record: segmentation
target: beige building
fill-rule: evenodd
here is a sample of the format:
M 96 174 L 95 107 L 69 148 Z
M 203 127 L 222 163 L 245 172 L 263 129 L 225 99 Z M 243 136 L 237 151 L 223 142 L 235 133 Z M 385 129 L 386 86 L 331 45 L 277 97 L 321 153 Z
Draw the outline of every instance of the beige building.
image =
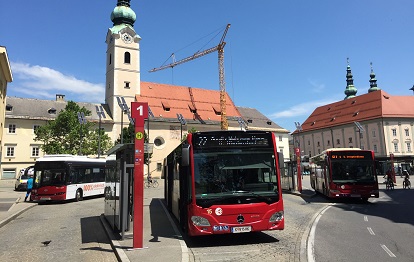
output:
M 5 125 L 5 117 L 6 103 L 5 103 L 7 92 L 7 87 L 8 83 L 12 82 L 12 74 L 6 48 L 4 46 L 0 46 L 0 105 L 1 103 L 0 110 L 0 158 L 2 157 L 3 153 L 3 133 Z M 1 169 L 1 164 L 0 167 Z
M 113 26 L 108 30 L 107 35 L 105 103 L 101 104 L 85 103 L 77 103 L 92 112 L 92 116 L 86 117 L 88 121 L 94 122 L 97 128 L 99 120 L 95 107 L 102 105 L 105 112 L 106 118 L 102 119 L 102 126 L 114 142 L 119 137 L 122 127 L 126 127 L 129 123 L 128 113 L 119 104 L 124 99 L 125 103 L 129 108 L 132 101 L 147 102 L 153 114 L 146 123 L 146 130 L 149 134 L 149 142 L 153 144 L 153 152 L 149 167 L 145 168 L 145 174 L 149 170 L 154 177 L 160 177 L 164 158 L 175 148 L 179 145 L 181 138 L 187 134 L 187 130 L 193 129 L 201 131 L 221 130 L 220 94 L 217 83 L 217 90 L 209 90 L 185 86 L 179 86 L 146 82 L 140 82 L 140 37 L 135 31 L 133 27 L 136 17 L 134 12 L 129 5 L 129 1 L 118 1 L 118 5 L 114 9 L 111 15 Z M 4 149 L 11 153 L 2 156 L 2 178 L 14 177 L 19 170 L 34 163 L 36 159 L 44 154 L 40 148 L 40 144 L 34 141 L 34 130 L 37 126 L 45 124 L 49 120 L 53 120 L 66 105 L 63 95 L 57 95 L 55 101 L 7 97 L 7 103 Z M 289 156 L 288 137 L 289 131 L 279 126 L 253 108 L 236 107 L 230 97 L 226 93 L 226 108 L 229 130 L 250 129 L 272 131 L 279 139 L 278 148 L 279 152 L 283 152 L 286 160 Z M 182 125 L 176 115 L 181 113 L 187 124 Z
M 348 64 L 346 99 L 316 108 L 301 126 L 302 130 L 296 130 L 293 134 L 293 141 L 296 146 L 300 145 L 300 150 L 306 155 L 313 156 L 319 154 L 327 148 L 360 148 L 374 151 L 377 160 L 384 161 L 389 161 L 392 157 L 396 165 L 407 168 L 413 164 L 414 156 L 413 148 L 414 136 L 414 96 L 393 96 L 378 88 L 374 74 L 371 70 L 370 88 L 368 93 L 356 96 L 357 91 L 353 84 L 351 70 Z

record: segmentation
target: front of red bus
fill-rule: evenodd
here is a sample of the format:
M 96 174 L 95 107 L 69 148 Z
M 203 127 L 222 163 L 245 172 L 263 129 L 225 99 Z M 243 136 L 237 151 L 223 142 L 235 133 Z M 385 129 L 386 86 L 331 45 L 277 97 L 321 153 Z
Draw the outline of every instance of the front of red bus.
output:
M 379 191 L 373 152 L 368 150 L 343 150 L 341 151 L 331 151 L 328 155 L 331 177 L 330 175 L 331 180 L 329 184 L 329 197 L 336 198 L 357 198 L 366 201 L 371 197 L 378 198 L 379 196 Z
M 64 164 L 59 162 L 51 162 L 45 161 L 43 162 L 39 161 L 34 165 L 35 173 L 33 189 L 31 193 L 33 201 L 61 201 L 66 200 L 66 170 Z
M 200 137 L 193 135 L 193 158 L 191 162 L 193 167 L 191 194 L 191 203 L 188 207 L 188 234 L 193 236 L 202 235 L 250 232 L 254 231 L 279 230 L 284 229 L 284 215 L 282 194 L 278 169 L 278 157 L 275 151 L 274 137 L 271 133 L 265 132 L 251 133 L 241 132 L 236 135 L 209 136 Z

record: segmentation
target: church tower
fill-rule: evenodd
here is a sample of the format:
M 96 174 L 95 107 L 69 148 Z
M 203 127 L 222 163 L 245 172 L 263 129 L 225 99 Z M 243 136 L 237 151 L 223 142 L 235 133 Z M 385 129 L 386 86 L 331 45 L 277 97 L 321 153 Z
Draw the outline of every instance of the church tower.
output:
M 350 98 L 354 98 L 356 96 L 357 90 L 354 85 L 353 82 L 353 77 L 349 63 L 349 59 L 347 57 L 347 69 L 346 80 L 347 84 L 346 89 L 344 92 L 346 95 L 347 96 L 343 99 L 345 100 Z
M 375 74 L 373 70 L 372 63 L 372 62 L 370 63 L 371 69 L 370 78 L 369 83 L 370 81 L 370 87 L 368 91 L 370 93 L 376 91 L 381 90 L 377 85 L 377 79 L 375 78 Z
M 130 7 L 130 0 L 118 0 L 116 6 L 111 14 L 111 18 L 113 25 L 108 31 L 106 38 L 107 49 L 106 60 L 106 75 L 105 98 L 105 103 L 108 105 L 114 121 L 114 125 L 111 139 L 116 140 L 121 132 L 121 126 L 127 127 L 129 123 L 128 117 L 122 111 L 118 104 L 117 97 L 123 97 L 129 108 L 132 102 L 135 101 L 135 95 L 140 93 L 140 54 L 139 43 L 141 39 L 139 35 L 134 30 L 133 26 L 136 19 L 136 14 Z

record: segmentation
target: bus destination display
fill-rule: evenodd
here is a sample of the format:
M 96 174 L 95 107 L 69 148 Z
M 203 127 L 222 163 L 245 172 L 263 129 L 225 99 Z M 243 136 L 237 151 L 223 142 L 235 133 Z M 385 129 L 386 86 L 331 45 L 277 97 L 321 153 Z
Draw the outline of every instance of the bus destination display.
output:
M 333 159 L 372 159 L 372 154 L 369 152 L 361 152 L 355 151 L 357 152 L 332 152 L 331 157 Z
M 272 143 L 270 135 L 265 133 L 261 134 L 238 133 L 236 134 L 223 134 L 219 135 L 215 134 L 215 135 L 202 134 L 194 137 L 194 147 L 206 148 L 207 147 L 228 147 L 226 146 L 235 147 L 247 147 L 252 146 L 265 147 L 269 147 Z

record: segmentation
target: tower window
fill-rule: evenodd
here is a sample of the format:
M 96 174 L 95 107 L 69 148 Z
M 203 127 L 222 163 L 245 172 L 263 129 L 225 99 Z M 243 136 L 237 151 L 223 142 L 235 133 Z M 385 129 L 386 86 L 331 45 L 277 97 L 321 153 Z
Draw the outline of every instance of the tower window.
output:
M 110 53 L 109 58 L 109 65 L 111 65 L 112 59 L 112 55 Z
M 123 88 L 130 89 L 130 82 L 125 81 L 124 84 L 125 82 L 125 87 Z
M 125 52 L 124 57 L 124 63 L 126 64 L 130 64 L 131 56 L 130 58 L 130 53 L 129 52 Z

